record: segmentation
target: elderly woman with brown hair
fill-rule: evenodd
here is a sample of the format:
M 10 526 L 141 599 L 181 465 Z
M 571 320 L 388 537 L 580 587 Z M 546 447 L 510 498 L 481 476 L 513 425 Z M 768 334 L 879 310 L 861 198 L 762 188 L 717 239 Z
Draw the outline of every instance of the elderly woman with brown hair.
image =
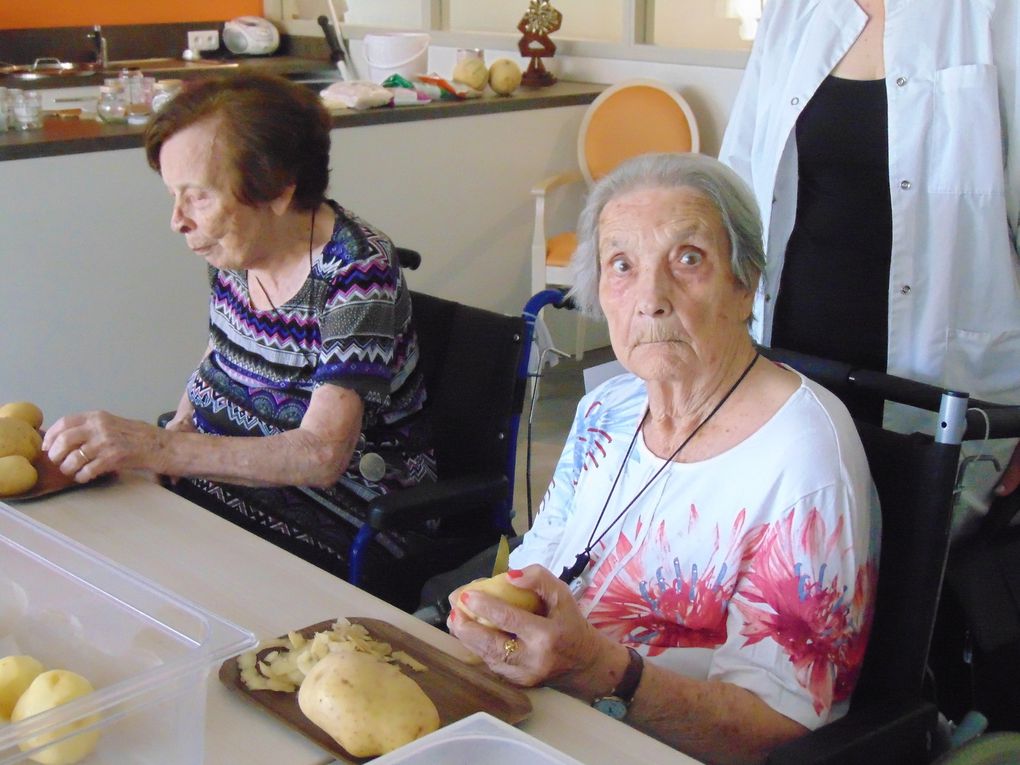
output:
M 146 469 L 174 479 L 177 492 L 337 574 L 345 574 L 347 549 L 362 520 L 359 509 L 367 498 L 434 477 L 434 461 L 421 412 L 425 398 L 409 294 L 391 241 L 380 231 L 325 196 L 329 178 L 330 118 L 314 92 L 277 77 L 244 74 L 194 83 L 157 113 L 144 138 L 148 162 L 162 177 L 172 201 L 171 226 L 207 264 L 211 289 L 208 346 L 166 430 L 99 411 L 66 416 L 47 431 L 44 445 L 53 461 L 81 482 L 118 469 Z M 384 535 L 371 546 L 366 575 L 368 586 L 386 597 L 399 597 L 400 580 L 392 561 L 406 539 Z
M 878 559 L 879 507 L 861 443 L 846 409 L 832 394 L 802 376 L 760 357 L 748 334 L 752 302 L 763 265 L 760 222 L 751 193 L 733 171 L 702 155 L 645 155 L 622 165 L 595 185 L 580 219 L 574 297 L 588 312 L 605 314 L 614 351 L 628 373 L 609 380 L 580 401 L 573 428 L 534 526 L 511 556 L 510 583 L 536 592 L 544 605 L 536 615 L 483 592 L 460 589 L 451 598 L 450 630 L 497 673 L 521 685 L 550 684 L 706 762 L 758 762 L 773 747 L 844 714 L 863 659 L 873 609 Z

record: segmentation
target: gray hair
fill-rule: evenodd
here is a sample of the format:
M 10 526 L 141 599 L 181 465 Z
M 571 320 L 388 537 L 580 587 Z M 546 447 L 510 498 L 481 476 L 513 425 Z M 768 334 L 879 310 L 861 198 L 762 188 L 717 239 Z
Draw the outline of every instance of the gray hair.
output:
M 761 221 L 756 202 L 750 189 L 734 171 L 717 160 L 702 154 L 657 153 L 640 155 L 622 163 L 593 185 L 579 219 L 577 231 L 578 244 L 571 261 L 572 287 L 569 294 L 582 314 L 597 318 L 603 317 L 598 297 L 600 271 L 598 246 L 599 242 L 599 218 L 605 206 L 616 197 L 638 189 L 655 188 L 689 188 L 701 193 L 717 208 L 730 243 L 730 264 L 732 273 L 739 283 L 754 293 L 765 264 Z

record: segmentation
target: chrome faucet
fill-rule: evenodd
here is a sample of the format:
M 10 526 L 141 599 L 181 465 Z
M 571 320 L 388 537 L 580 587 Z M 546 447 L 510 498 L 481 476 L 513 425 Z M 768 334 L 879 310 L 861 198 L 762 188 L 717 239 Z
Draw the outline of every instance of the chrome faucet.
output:
M 95 58 L 95 62 L 103 68 L 107 68 L 109 63 L 108 56 L 107 41 L 102 32 L 101 25 L 95 24 L 92 32 L 88 33 L 87 37 L 92 40 L 95 48 L 94 54 Z

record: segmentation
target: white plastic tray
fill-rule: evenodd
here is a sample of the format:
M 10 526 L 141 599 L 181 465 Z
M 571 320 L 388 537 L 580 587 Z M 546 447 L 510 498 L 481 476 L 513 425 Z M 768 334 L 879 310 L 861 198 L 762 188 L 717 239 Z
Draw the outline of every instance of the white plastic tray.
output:
M 579 761 L 484 712 L 479 712 L 442 728 L 394 751 L 373 760 L 373 765 L 446 765 L 450 763 L 484 763 L 490 765 L 583 765 Z

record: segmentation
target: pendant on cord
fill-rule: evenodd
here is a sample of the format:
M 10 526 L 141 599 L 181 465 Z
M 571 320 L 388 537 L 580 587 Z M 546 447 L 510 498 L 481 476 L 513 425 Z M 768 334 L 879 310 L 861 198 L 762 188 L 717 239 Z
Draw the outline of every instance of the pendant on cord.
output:
M 577 555 L 574 563 L 569 568 L 565 566 L 558 578 L 569 585 L 573 584 L 574 581 L 578 579 L 590 563 L 591 557 L 589 551 L 584 551 Z

